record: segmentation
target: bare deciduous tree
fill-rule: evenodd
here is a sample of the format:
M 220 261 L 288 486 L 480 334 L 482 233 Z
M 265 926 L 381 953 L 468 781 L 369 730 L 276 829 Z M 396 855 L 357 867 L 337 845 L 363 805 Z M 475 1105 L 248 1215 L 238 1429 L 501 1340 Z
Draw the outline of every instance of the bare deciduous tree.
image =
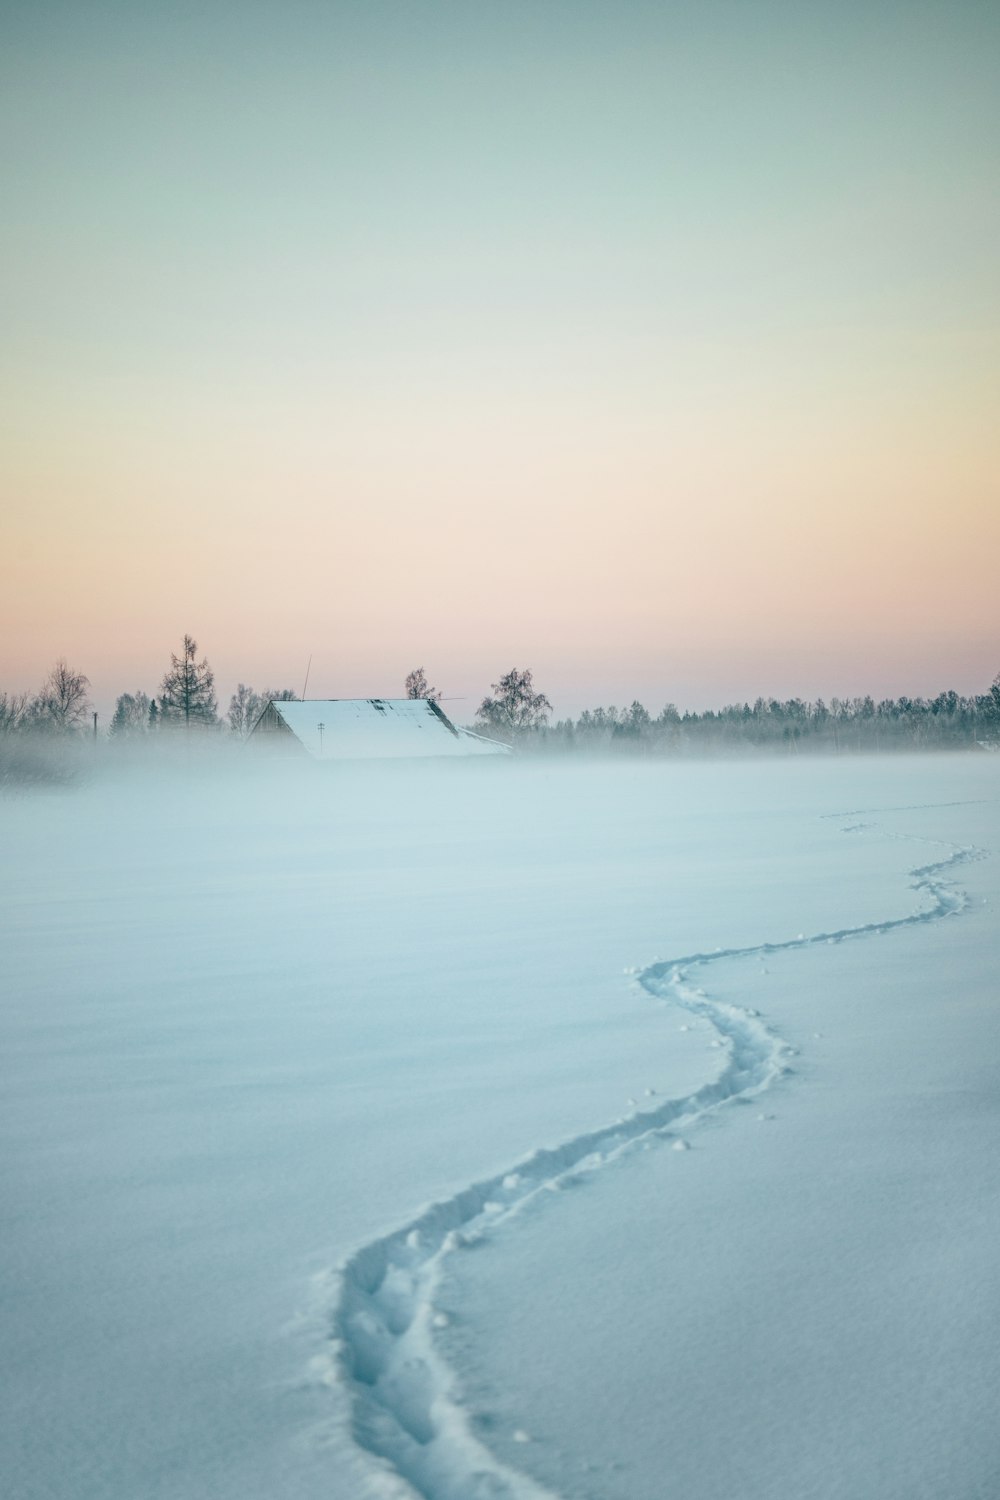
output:
M 294 701 L 298 698 L 293 690 L 286 688 L 279 690 L 266 689 L 261 694 L 241 682 L 231 698 L 227 715 L 230 731 L 239 738 L 245 739 L 249 736 L 269 702 L 276 701 Z
M 420 667 L 408 673 L 405 682 L 406 698 L 411 699 L 425 699 L 437 703 L 440 697 L 438 689 L 428 685 L 424 668 Z
M 259 695 L 251 688 L 241 682 L 230 699 L 227 717 L 230 732 L 242 739 L 246 738 L 260 714 L 262 707 Z
M 552 705 L 544 694 L 534 692 L 531 670 L 514 668 L 491 685 L 494 697 L 486 696 L 477 710 L 477 721 L 485 728 L 510 739 L 545 725 L 552 710 Z
M 116 738 L 131 738 L 148 733 L 150 726 L 151 703 L 148 695 L 140 690 L 134 694 L 124 693 L 118 697 L 114 713 L 108 731 L 109 735 Z
M 88 718 L 90 707 L 88 695 L 89 679 L 69 666 L 64 658 L 60 658 L 53 667 L 40 692 L 27 707 L 25 721 L 28 726 L 49 732 L 62 733 L 71 732 L 83 725 Z
M 4 692 L 0 692 L 0 734 L 14 733 L 23 727 L 28 713 L 28 697 L 26 693 L 16 694 Z

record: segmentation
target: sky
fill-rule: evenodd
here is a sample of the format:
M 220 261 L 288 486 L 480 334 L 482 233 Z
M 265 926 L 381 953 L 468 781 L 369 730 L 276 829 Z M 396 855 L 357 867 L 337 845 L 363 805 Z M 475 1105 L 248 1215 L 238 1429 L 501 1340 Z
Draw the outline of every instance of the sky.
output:
M 461 718 L 510 666 L 529 667 L 560 715 L 608 702 L 700 708 L 757 697 L 984 691 L 1000 667 L 1000 422 L 1000 7 L 982 0 L 841 3 L 401 0 L 107 4 L 0 1 L 0 689 L 35 689 L 59 655 L 87 674 L 104 714 L 121 691 L 153 692 L 187 632 L 214 666 L 223 709 L 235 683 L 302 689 L 310 657 L 309 696 L 401 696 L 406 672 L 421 664 Z

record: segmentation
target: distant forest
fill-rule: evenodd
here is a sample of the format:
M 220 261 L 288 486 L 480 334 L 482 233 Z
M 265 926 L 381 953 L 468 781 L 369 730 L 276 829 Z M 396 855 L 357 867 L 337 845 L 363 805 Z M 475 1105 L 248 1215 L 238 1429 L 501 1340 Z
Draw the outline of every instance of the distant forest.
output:
M 962 748 L 1000 748 L 1000 673 L 985 694 L 966 698 L 949 689 L 931 699 L 903 697 L 875 702 L 870 696 L 814 702 L 757 698 L 752 706 L 746 702 L 700 713 L 680 712 L 671 702 L 655 717 L 637 700 L 627 708 L 603 707 L 584 711 L 579 718 L 551 722 L 551 705 L 544 694 L 535 692 L 531 671 L 514 669 L 496 682 L 478 709 L 475 727 L 512 741 L 521 749 L 541 752 L 642 755 L 710 755 L 744 753 L 845 753 Z
M 870 696 L 809 702 L 796 698 L 783 701 L 759 698 L 753 703 L 733 704 L 700 713 L 681 712 L 670 703 L 654 718 L 640 702 L 623 709 L 612 707 L 585 711 L 577 718 L 535 727 L 529 734 L 541 750 L 638 754 L 720 754 L 745 752 L 844 753 L 1000 747 L 1000 676 L 986 694 L 966 698 L 949 689 L 932 699 L 903 697 L 875 702 Z

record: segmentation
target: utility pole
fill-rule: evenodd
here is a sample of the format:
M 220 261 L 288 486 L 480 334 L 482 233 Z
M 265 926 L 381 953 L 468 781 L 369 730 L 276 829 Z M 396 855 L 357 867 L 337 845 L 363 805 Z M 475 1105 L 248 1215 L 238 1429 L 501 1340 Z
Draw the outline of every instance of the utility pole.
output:
M 98 732 L 98 713 L 95 709 L 93 713 L 93 736 L 96 743 Z
M 325 726 L 324 723 L 319 723 L 317 727 L 319 734 L 319 742 L 320 758 L 322 758 L 323 752 L 323 734 Z

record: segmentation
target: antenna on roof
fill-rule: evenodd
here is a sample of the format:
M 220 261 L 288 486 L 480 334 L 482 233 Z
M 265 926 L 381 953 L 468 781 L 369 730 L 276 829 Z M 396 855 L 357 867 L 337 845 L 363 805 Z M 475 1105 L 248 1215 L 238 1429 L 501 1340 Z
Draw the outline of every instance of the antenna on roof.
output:
M 312 654 L 310 654 L 308 661 L 305 677 L 303 688 L 302 699 L 305 700 L 306 690 L 307 687 L 309 674 L 311 667 Z

